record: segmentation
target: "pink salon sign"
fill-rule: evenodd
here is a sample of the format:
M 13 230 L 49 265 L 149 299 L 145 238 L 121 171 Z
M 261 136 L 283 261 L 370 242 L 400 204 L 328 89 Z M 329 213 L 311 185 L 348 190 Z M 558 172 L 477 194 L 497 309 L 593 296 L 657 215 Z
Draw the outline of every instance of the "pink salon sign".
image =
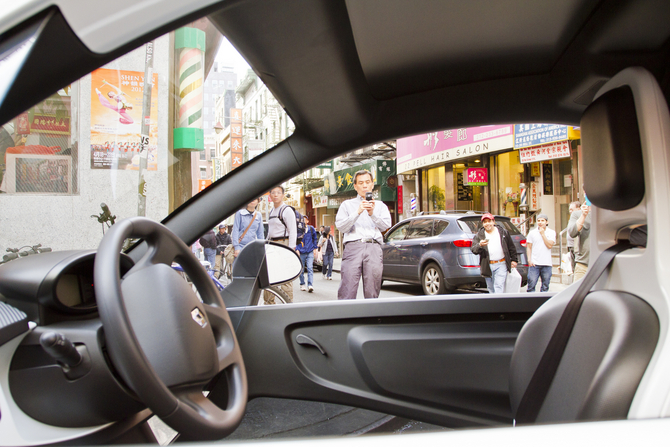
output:
M 448 130 L 417 135 L 397 140 L 397 172 L 401 173 L 431 165 L 462 159 L 487 153 L 514 148 L 514 132 L 513 125 L 497 125 Z
M 468 168 L 465 172 L 465 179 L 464 184 L 471 186 L 483 186 L 488 184 L 488 168 Z

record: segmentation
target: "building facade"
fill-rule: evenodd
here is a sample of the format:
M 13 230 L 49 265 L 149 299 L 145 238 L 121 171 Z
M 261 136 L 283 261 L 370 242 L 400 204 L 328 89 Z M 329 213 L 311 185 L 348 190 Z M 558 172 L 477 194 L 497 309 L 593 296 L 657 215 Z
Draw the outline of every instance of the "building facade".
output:
M 520 226 L 535 213 L 541 212 L 549 216 L 550 226 L 558 231 L 567 226 L 569 202 L 583 197 L 579 175 L 579 131 L 569 126 L 546 124 L 523 124 L 519 125 L 504 125 L 446 130 L 399 139 L 397 155 L 399 187 L 402 191 L 403 216 L 408 217 L 420 212 L 459 211 L 486 211 L 509 217 Z

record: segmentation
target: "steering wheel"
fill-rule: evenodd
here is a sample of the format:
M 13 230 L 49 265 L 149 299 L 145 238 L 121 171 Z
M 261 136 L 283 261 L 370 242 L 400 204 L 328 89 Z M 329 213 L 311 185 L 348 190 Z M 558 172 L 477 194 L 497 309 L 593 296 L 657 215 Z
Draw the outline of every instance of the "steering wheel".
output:
M 94 269 L 94 288 L 109 354 L 116 369 L 125 382 L 158 417 L 188 439 L 205 440 L 220 439 L 233 432 L 243 417 L 247 399 L 247 380 L 243 360 L 231 321 L 218 291 L 203 267 L 184 243 L 163 225 L 146 218 L 135 217 L 118 222 L 107 231 L 98 249 Z M 124 277 L 120 276 L 120 253 L 125 238 L 143 238 L 148 246 L 147 252 Z M 203 387 L 222 371 L 228 383 L 228 408 L 222 410 L 203 395 Z M 171 266 L 172 262 L 179 263 L 195 285 L 203 301 Z

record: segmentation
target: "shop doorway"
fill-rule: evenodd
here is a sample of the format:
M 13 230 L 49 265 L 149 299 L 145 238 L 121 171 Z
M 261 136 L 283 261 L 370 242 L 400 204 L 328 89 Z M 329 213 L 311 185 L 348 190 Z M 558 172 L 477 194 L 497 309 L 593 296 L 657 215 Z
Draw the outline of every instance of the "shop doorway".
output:
M 488 189 L 488 171 L 485 176 L 487 184 L 475 185 L 468 184 L 467 180 L 467 170 L 471 168 L 483 168 L 484 164 L 480 158 L 475 158 L 459 163 L 453 163 L 453 187 L 454 209 L 464 211 L 472 210 L 479 211 L 486 211 L 488 207 L 487 193 Z

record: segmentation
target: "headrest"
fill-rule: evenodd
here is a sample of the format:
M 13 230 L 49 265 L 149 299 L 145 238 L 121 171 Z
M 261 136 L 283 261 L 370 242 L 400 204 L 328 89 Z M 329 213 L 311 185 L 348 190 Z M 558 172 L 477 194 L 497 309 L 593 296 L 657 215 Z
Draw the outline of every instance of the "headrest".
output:
M 611 90 L 598 97 L 584 112 L 581 122 L 582 151 L 584 174 L 584 189 L 589 200 L 597 207 L 615 211 L 631 209 L 640 203 L 645 193 L 643 165 L 640 135 L 632 90 L 627 85 Z

